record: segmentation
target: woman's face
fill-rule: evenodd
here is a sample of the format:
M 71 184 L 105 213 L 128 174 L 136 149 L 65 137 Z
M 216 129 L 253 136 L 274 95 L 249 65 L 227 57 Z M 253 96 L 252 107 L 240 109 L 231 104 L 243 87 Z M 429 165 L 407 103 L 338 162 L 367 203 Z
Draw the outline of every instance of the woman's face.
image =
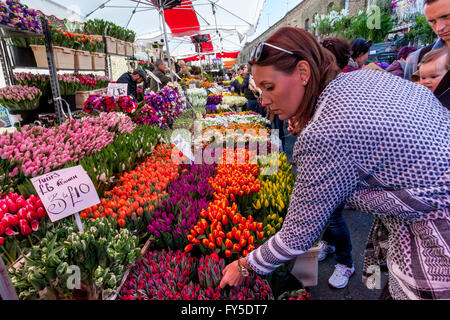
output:
M 305 89 L 304 84 L 308 79 L 309 75 L 306 76 L 296 68 L 292 74 L 286 74 L 282 72 L 275 70 L 273 66 L 262 66 L 254 65 L 252 68 L 252 73 L 256 84 L 262 91 L 262 105 L 265 107 L 270 107 L 270 109 L 274 114 L 278 115 L 280 120 L 285 120 L 291 118 L 296 114 L 304 95 Z
M 355 61 L 358 63 L 359 67 L 362 67 L 367 62 L 369 55 L 369 51 L 364 54 L 361 54 L 361 55 L 357 57 Z
M 446 73 L 447 71 L 445 67 L 446 56 L 442 56 L 434 61 L 429 62 L 421 65 L 419 73 L 420 75 L 420 79 L 419 83 L 425 86 L 429 89 L 434 92 L 440 82 Z

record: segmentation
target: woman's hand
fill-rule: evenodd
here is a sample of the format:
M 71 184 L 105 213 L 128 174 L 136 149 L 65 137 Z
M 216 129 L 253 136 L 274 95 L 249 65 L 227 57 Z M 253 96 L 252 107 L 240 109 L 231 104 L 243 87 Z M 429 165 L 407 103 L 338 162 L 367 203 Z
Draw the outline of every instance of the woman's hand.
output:
M 223 277 L 220 283 L 220 287 L 223 288 L 227 285 L 234 286 L 242 285 L 244 278 L 241 273 L 238 266 L 238 260 L 236 260 L 226 266 L 222 272 L 223 276 Z

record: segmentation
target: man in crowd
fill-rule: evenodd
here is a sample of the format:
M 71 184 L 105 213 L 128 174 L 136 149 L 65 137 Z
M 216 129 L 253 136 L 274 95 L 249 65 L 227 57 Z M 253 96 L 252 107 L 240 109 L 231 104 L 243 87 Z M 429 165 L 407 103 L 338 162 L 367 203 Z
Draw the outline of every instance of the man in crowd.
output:
M 133 73 L 127 72 L 122 75 L 116 82 L 119 83 L 125 83 L 128 85 L 127 88 L 127 95 L 133 97 L 137 100 L 137 84 L 139 84 L 145 81 L 146 81 L 147 77 L 145 71 L 141 68 L 136 68 Z
M 160 88 L 164 87 L 167 83 L 171 81 L 170 77 L 166 76 L 167 73 L 169 73 L 169 69 L 166 62 L 160 59 L 157 59 L 155 63 L 156 68 L 155 69 L 153 73 L 154 73 L 154 75 L 160 79 L 161 83 L 159 86 Z M 156 92 L 158 91 L 158 83 L 152 78 L 150 81 L 150 90 Z
M 438 37 L 437 41 L 428 46 L 425 47 L 410 54 L 405 69 L 405 79 L 410 80 L 413 74 L 417 71 L 419 62 L 427 52 L 445 47 L 450 47 L 450 0 L 424 0 L 424 13 L 427 20 L 434 32 Z

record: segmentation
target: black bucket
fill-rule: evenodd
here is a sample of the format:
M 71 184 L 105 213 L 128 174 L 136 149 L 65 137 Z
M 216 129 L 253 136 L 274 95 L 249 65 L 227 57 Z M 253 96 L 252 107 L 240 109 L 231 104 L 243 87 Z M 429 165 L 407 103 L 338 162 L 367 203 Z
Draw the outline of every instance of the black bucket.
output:
M 27 47 L 10 46 L 10 50 L 12 61 L 14 67 L 37 67 L 37 66 L 34 54 L 31 48 Z

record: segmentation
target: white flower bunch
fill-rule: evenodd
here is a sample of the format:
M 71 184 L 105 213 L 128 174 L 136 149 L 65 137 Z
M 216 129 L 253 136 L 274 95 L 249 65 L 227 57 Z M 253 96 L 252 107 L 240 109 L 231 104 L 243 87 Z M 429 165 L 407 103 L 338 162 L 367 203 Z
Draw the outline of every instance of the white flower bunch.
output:
M 239 106 L 244 106 L 247 102 L 248 101 L 245 97 L 235 96 L 224 96 L 222 100 L 222 102 L 223 104 Z

